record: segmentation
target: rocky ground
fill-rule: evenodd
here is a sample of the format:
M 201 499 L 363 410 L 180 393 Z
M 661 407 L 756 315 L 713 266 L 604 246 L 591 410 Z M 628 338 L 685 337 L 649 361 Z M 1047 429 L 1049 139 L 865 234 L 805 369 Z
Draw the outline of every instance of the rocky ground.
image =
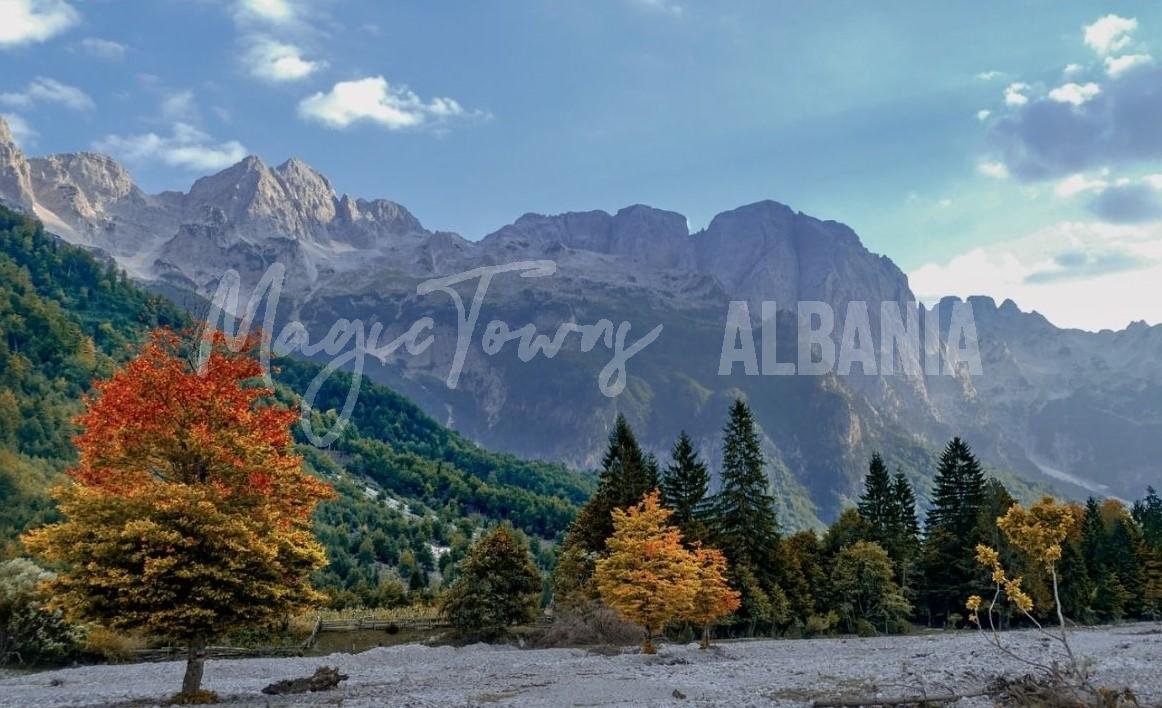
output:
M 1001 675 L 1016 677 L 1028 672 L 1018 661 L 1001 656 L 976 633 L 958 632 L 895 637 L 741 641 L 725 643 L 706 653 L 694 646 L 664 646 L 656 657 L 630 652 L 611 655 L 579 649 L 528 650 L 480 645 L 459 648 L 406 645 L 324 657 L 211 661 L 207 665 L 204 685 L 232 705 L 452 706 L 503 704 L 527 706 L 586 705 L 809 705 L 813 700 L 860 696 L 888 697 L 977 691 Z M 0 678 L 0 706 L 153 705 L 179 686 L 183 664 L 170 663 L 82 667 Z M 1091 661 L 1095 684 L 1132 690 L 1142 705 L 1162 705 L 1162 624 L 1136 624 L 1076 631 L 1072 636 L 1076 652 Z M 337 690 L 301 696 L 264 697 L 260 689 L 276 680 L 305 676 L 324 664 L 336 666 L 350 678 Z M 1034 632 L 1004 633 L 1003 640 L 1023 655 L 1046 659 L 1049 644 Z M 988 698 L 969 698 L 959 705 L 990 705 Z

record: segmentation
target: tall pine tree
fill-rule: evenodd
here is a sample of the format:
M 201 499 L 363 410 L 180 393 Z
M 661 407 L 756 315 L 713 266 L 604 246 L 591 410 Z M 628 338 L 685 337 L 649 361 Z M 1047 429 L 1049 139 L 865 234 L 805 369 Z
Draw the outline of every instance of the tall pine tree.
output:
M 892 482 L 882 458 L 878 452 L 874 452 L 870 460 L 868 472 L 865 478 L 865 489 L 858 502 L 860 514 L 872 529 L 872 540 L 887 548 L 894 531 L 896 517 Z
M 706 539 L 706 530 L 703 521 L 705 514 L 705 503 L 710 478 L 706 465 L 701 461 L 690 437 L 683 430 L 671 451 L 672 461 L 666 468 L 662 482 L 662 500 L 665 506 L 674 511 L 671 522 L 683 532 L 683 541 L 689 544 Z
M 978 515 L 984 501 L 984 490 L 985 478 L 982 467 L 965 442 L 958 437 L 954 437 L 948 444 L 941 456 L 934 481 L 935 489 L 926 525 L 928 529 L 941 528 L 961 536 L 967 536 L 977 522 Z
M 888 541 L 888 549 L 896 568 L 897 578 L 906 595 L 911 595 L 917 581 L 914 569 L 920 554 L 920 537 L 919 526 L 916 510 L 916 498 L 912 487 L 902 472 L 897 472 L 892 483 L 891 528 L 891 537 Z
M 724 435 L 721 491 L 713 498 L 710 524 L 715 544 L 728 559 L 733 586 L 743 593 L 742 615 L 753 621 L 769 619 L 784 610 L 785 598 L 776 583 L 777 573 L 775 562 L 780 539 L 773 498 L 769 491 L 769 481 L 765 472 L 765 462 L 752 413 L 744 401 L 736 400 L 732 405 Z M 767 617 L 758 617 L 755 608 L 762 607 Z
M 623 415 L 619 414 L 610 435 L 607 450 L 603 457 L 598 487 L 594 494 L 578 513 L 563 542 L 560 559 L 554 572 L 554 584 L 556 596 L 559 601 L 567 602 L 595 596 L 595 591 L 587 586 L 598 555 L 604 551 L 606 539 L 613 533 L 612 513 L 614 509 L 623 509 L 638 504 L 644 496 L 658 488 L 659 476 L 657 463 L 653 456 L 643 453 L 632 430 Z
M 923 554 L 924 584 L 923 599 L 928 611 L 930 621 L 946 622 L 951 614 L 959 611 L 963 604 L 963 596 L 973 587 L 978 571 L 975 559 L 976 531 L 981 510 L 984 504 L 985 477 L 981 466 L 965 442 L 957 437 L 948 443 L 939 460 L 932 503 L 927 516 Z

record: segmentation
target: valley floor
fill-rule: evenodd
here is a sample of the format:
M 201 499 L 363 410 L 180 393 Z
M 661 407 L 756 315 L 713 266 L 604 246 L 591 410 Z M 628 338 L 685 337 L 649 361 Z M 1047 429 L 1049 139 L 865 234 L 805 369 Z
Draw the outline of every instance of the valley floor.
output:
M 705 653 L 694 646 L 663 646 L 658 656 L 648 657 L 633 653 L 605 656 L 579 649 L 526 650 L 478 645 L 460 648 L 405 645 L 323 657 L 208 661 L 203 685 L 233 705 L 451 706 L 506 704 L 526 706 L 593 705 L 807 705 L 815 699 L 878 695 L 884 697 L 915 695 L 916 691 L 965 693 L 982 688 L 1001 673 L 1015 678 L 1025 672 L 1018 662 L 1000 656 L 977 633 L 928 633 L 900 637 L 741 641 L 725 643 Z M 150 705 L 170 694 L 180 683 L 183 663 L 171 663 L 81 667 L 0 679 L 0 706 Z M 1096 685 L 1133 689 L 1142 705 L 1162 705 L 1162 624 L 1134 624 L 1074 631 L 1074 651 L 1092 660 Z M 269 698 L 260 689 L 273 681 L 307 675 L 320 665 L 335 665 L 351 677 L 333 692 Z M 1003 641 L 1029 655 L 1045 656 L 1046 646 L 1039 634 L 1023 631 L 1003 634 Z M 987 698 L 961 700 L 960 705 L 989 705 Z

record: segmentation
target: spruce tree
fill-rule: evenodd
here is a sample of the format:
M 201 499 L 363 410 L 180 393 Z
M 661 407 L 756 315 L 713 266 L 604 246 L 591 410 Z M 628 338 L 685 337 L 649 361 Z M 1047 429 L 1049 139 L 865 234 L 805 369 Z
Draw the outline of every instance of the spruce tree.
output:
M 755 617 L 748 608 L 773 606 L 775 594 L 783 598 L 776 584 L 775 558 L 780 539 L 773 498 L 769 492 L 769 481 L 765 472 L 765 462 L 752 414 L 748 406 L 741 400 L 736 400 L 731 408 L 728 422 L 724 429 L 722 488 L 712 501 L 711 528 L 715 543 L 728 559 L 735 588 L 743 592 L 743 614 L 752 620 L 769 618 Z M 760 592 L 768 597 L 758 598 Z
M 605 541 L 613 532 L 612 515 L 613 509 L 623 509 L 638 504 L 642 498 L 659 486 L 658 466 L 653 456 L 643 453 L 626 419 L 619 414 L 610 435 L 607 450 L 603 457 L 597 490 L 580 510 L 570 527 L 562 544 L 561 553 L 554 575 L 554 591 L 559 602 L 571 602 L 594 597 L 595 593 L 588 585 L 596 559 L 605 550 Z
M 1134 502 L 1132 514 L 1135 521 L 1139 524 L 1145 541 L 1153 549 L 1162 549 L 1162 500 L 1152 486 L 1147 486 L 1147 496 L 1142 500 Z
M 985 478 L 981 466 L 965 442 L 957 437 L 948 443 L 939 460 L 932 503 L 927 519 L 923 552 L 924 585 L 923 598 L 928 610 L 930 620 L 946 621 L 951 613 L 959 613 L 963 603 L 963 594 L 971 591 L 979 572 L 974 558 L 980 514 L 985 502 Z
M 955 436 L 948 444 L 941 456 L 934 481 L 935 490 L 927 520 L 927 528 L 942 528 L 962 536 L 967 535 L 976 523 L 978 515 L 983 503 L 985 477 L 981 466 L 966 443 Z
M 609 438 L 608 447 L 603 457 L 598 489 L 579 514 L 569 533 L 570 541 L 590 552 L 599 552 L 605 548 L 605 540 L 612 534 L 612 510 L 616 508 L 626 508 L 640 502 L 643 497 L 658 486 L 658 474 L 656 462 L 652 456 L 643 453 L 630 426 L 623 415 L 619 414 Z
M 868 539 L 876 542 L 886 549 L 890 547 L 890 541 L 894 535 L 896 519 L 892 482 L 882 458 L 878 452 L 874 452 L 871 458 L 867 474 L 864 481 L 865 489 L 858 502 L 859 513 L 870 526 L 872 531 L 872 538 Z
M 662 503 L 674 512 L 670 521 L 682 531 L 684 541 L 688 543 L 704 540 L 706 533 L 702 519 L 705 514 L 705 502 L 710 478 L 706 465 L 701 461 L 690 437 L 683 431 L 674 445 L 671 453 L 672 461 L 666 468 L 662 482 Z
M 891 537 L 888 541 L 888 549 L 895 564 L 899 583 L 906 593 L 912 593 L 916 581 L 914 569 L 920 553 L 920 537 L 919 524 L 916 512 L 916 499 L 912 486 L 901 472 L 897 472 L 893 480 L 891 497 L 892 501 L 891 510 Z

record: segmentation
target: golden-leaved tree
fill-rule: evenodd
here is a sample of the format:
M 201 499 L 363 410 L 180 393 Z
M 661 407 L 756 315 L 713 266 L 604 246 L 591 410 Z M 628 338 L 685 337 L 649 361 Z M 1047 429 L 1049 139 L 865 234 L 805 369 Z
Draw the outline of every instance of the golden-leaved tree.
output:
M 328 484 L 304 472 L 290 433 L 296 414 L 271 402 L 272 391 L 260 385 L 261 367 L 253 355 L 253 338 L 239 354 L 227 347 L 222 334 L 213 335 L 211 354 L 199 370 L 190 362 L 183 339 L 168 330 L 156 331 L 140 353 L 108 381 L 98 382 L 77 422 L 83 432 L 75 439 L 81 462 L 53 493 L 65 520 L 28 533 L 23 540 L 31 550 L 64 569 L 48 585 L 57 605 L 73 618 L 165 637 L 188 646 L 188 661 L 181 694 L 186 701 L 199 697 L 207 641 L 237 628 L 269 625 L 320 599 L 308 580 L 311 572 L 325 565 L 325 553 L 312 534 L 310 516 L 317 503 L 334 495 Z
M 698 570 L 697 581 L 697 588 L 689 609 L 682 618 L 702 628 L 700 648 L 705 649 L 710 645 L 711 626 L 716 620 L 737 610 L 741 604 L 741 594 L 730 587 L 726 577 L 727 563 L 724 555 L 717 549 L 705 547 L 696 547 L 693 552 L 694 561 Z
M 719 617 L 737 608 L 738 594 L 728 588 L 724 575 L 726 562 L 719 551 L 700 549 L 697 554 L 684 547 L 680 531 L 668 523 L 673 512 L 660 504 L 658 491 L 646 495 L 638 505 L 612 511 L 613 533 L 606 541 L 608 555 L 596 562 L 594 581 L 603 601 L 629 621 L 642 626 L 645 634 L 642 644 L 643 653 L 656 653 L 651 637 L 667 623 L 676 619 L 686 619 L 707 626 Z

